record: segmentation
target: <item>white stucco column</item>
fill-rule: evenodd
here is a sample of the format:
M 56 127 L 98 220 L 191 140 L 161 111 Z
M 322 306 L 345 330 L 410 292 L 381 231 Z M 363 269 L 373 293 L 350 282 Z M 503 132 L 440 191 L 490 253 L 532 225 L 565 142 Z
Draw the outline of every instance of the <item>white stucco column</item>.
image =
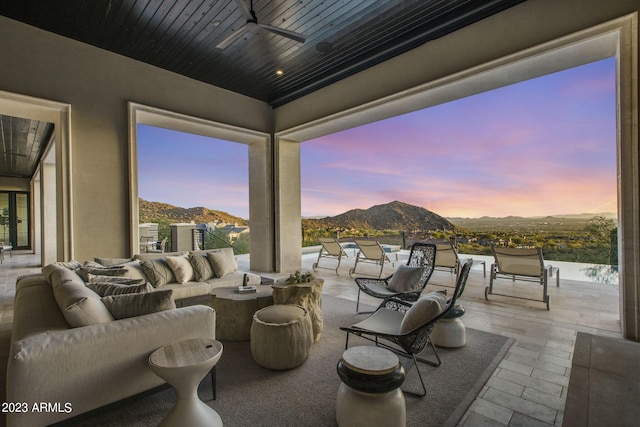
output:
M 300 144 L 275 137 L 275 191 L 275 234 L 275 259 L 276 263 L 275 268 L 277 272 L 289 272 L 301 268 L 301 249 L 302 245 L 301 228 L 301 197 L 300 174 Z

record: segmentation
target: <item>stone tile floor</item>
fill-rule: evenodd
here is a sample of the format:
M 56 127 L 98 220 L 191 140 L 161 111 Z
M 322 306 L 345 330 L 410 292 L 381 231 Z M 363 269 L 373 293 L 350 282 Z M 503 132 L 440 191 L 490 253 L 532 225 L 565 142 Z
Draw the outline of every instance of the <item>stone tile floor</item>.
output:
M 584 332 L 598 336 L 620 338 L 619 305 L 618 286 L 562 279 L 560 289 L 550 285 L 551 310 L 547 311 L 544 303 L 491 295 L 491 301 L 484 300 L 484 289 L 490 279 L 483 277 L 481 265 L 472 269 L 462 301 L 466 311 L 463 321 L 469 327 L 511 337 L 516 341 L 460 422 L 462 427 L 487 426 L 562 426 L 572 358 L 577 332 Z M 0 323 L 4 329 L 11 326 L 13 296 L 17 275 L 39 272 L 39 257 L 15 251 L 12 258 L 7 258 L 0 266 Z M 318 270 L 317 275 L 325 280 L 323 293 L 355 301 L 358 290 L 347 272 L 353 265 L 353 255 L 342 262 L 337 276 L 335 270 L 336 260 L 324 259 L 321 264 L 334 268 Z M 455 286 L 455 275 L 445 271 L 435 271 L 427 289 L 438 289 Z M 505 280 L 502 286 L 514 288 L 518 294 L 539 298 L 541 293 L 539 286 L 529 283 L 515 285 Z M 317 257 L 316 253 L 303 256 L 303 271 L 310 270 Z M 376 305 L 379 301 L 363 294 L 361 301 Z M 248 258 L 240 257 L 240 269 L 248 269 Z M 364 265 L 363 272 L 378 270 L 374 265 Z M 388 264 L 383 274 L 392 274 L 394 267 Z M 281 277 L 285 274 L 261 274 L 266 276 Z

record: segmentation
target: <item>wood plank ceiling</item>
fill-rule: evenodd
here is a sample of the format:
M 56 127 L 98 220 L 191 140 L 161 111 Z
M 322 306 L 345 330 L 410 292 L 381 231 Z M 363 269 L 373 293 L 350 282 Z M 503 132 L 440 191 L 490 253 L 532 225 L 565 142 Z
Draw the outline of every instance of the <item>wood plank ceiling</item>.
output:
M 500 12 L 526 0 L 245 0 L 247 9 L 252 5 L 259 23 L 305 34 L 306 42 L 299 43 L 256 26 L 245 27 L 247 19 L 237 0 L 18 0 L 0 2 L 0 15 L 207 83 L 267 102 L 275 108 L 353 74 L 484 18 Z M 47 124 L 3 116 L 3 150 L 0 154 L 0 176 L 30 177 L 52 131 Z M 236 31 L 243 31 L 243 35 L 223 49 L 217 46 Z
M 0 176 L 7 176 L 21 178 L 31 178 L 34 173 L 45 148 L 53 132 L 54 125 L 50 123 L 2 115 L 0 119 Z
M 19 21 L 217 86 L 267 102 L 276 107 L 387 59 L 517 4 L 523 0 L 253 0 L 258 22 L 306 34 L 307 38 L 303 44 L 255 27 L 224 49 L 217 48 L 218 44 L 247 22 L 235 0 L 20 0 L 0 2 L 0 14 Z M 245 0 L 248 7 L 251 0 Z M 275 74 L 282 69 L 282 75 Z

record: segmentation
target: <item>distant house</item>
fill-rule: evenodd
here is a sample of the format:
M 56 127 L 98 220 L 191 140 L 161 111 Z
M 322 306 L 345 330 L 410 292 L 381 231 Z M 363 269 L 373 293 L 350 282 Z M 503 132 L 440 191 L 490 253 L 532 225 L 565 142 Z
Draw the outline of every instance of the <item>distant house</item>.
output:
M 239 226 L 236 222 L 232 225 L 226 225 L 220 229 L 227 233 L 230 242 L 232 242 L 238 239 L 242 234 L 246 234 L 250 232 L 250 228 L 247 226 Z

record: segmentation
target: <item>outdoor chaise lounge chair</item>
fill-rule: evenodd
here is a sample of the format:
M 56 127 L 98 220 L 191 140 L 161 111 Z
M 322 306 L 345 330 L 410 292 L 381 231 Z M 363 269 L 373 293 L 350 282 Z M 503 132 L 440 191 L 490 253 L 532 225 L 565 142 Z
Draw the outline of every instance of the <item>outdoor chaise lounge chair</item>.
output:
M 408 301 L 416 301 L 426 286 L 433 272 L 436 253 L 436 245 L 429 243 L 414 243 L 411 248 L 410 254 L 408 259 L 406 265 L 400 265 L 396 271 L 391 276 L 384 278 L 361 277 L 355 278 L 355 282 L 358 287 L 356 310 L 359 314 L 359 307 L 360 293 L 362 292 L 373 297 L 383 299 L 393 297 Z
M 320 242 L 322 246 L 319 252 L 318 259 L 316 263 L 314 263 L 312 267 L 315 272 L 317 268 L 330 268 L 328 267 L 319 267 L 319 265 L 321 258 L 333 258 L 338 260 L 337 265 L 335 269 L 337 275 L 339 275 L 338 270 L 341 260 L 342 256 L 348 257 L 347 253 L 344 250 L 337 239 L 333 238 L 319 238 L 319 242 Z
M 550 305 L 548 290 L 548 281 L 555 273 L 556 279 L 556 286 L 559 287 L 559 269 L 550 265 L 545 265 L 543 257 L 542 250 L 538 248 L 497 248 L 492 246 L 495 262 L 491 267 L 490 272 L 490 282 L 489 286 L 485 288 L 485 299 L 488 299 L 488 295 L 497 295 L 545 302 L 549 311 Z M 535 282 L 542 285 L 542 300 L 523 297 L 512 294 L 502 294 L 493 292 L 494 280 L 501 277 L 511 278 L 513 282 L 516 280 Z
M 442 311 L 433 311 L 432 301 L 437 300 L 437 291 L 434 299 L 431 294 L 425 296 L 415 303 L 411 303 L 397 298 L 385 299 L 371 316 L 360 322 L 350 326 L 339 328 L 347 332 L 345 347 L 348 347 L 349 334 L 353 334 L 375 342 L 375 344 L 393 351 L 402 356 L 409 358 L 413 363 L 408 366 L 407 371 L 414 365 L 418 374 L 422 388 L 420 393 L 403 390 L 407 393 L 420 397 L 426 396 L 426 388 L 417 363 L 418 361 L 435 366 L 440 366 L 441 362 L 435 347 L 430 338 L 431 333 L 439 320 L 446 317 L 455 306 L 457 301 L 463 293 L 470 269 L 472 265 L 472 260 L 468 260 L 462 267 L 452 297 L 446 300 L 444 307 L 440 306 Z M 436 360 L 426 359 L 418 356 L 425 348 L 430 345 Z M 392 346 L 380 342 L 381 339 L 396 345 Z
M 460 268 L 460 261 L 458 255 L 457 250 L 454 245 L 450 242 L 446 243 L 436 243 L 436 252 L 435 269 L 444 269 L 456 274 L 456 278 L 458 276 Z
M 358 252 L 356 256 L 354 267 L 349 270 L 349 274 L 352 278 L 355 275 L 357 267 L 359 263 L 373 263 L 379 265 L 380 269 L 377 277 L 380 278 L 383 271 L 385 261 L 391 262 L 391 261 L 387 253 L 378 241 L 360 240 L 355 240 L 355 242 L 358 247 Z M 364 272 L 359 274 L 365 274 Z

